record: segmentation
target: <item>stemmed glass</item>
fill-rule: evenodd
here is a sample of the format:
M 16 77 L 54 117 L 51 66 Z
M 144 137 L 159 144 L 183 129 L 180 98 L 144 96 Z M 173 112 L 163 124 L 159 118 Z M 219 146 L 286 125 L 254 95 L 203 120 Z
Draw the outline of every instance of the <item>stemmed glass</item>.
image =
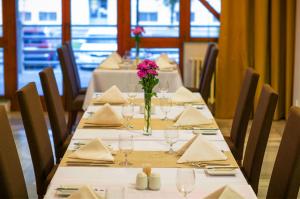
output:
M 178 191 L 183 194 L 184 197 L 187 198 L 187 195 L 192 192 L 195 186 L 195 182 L 196 178 L 195 174 L 195 170 L 190 168 L 181 168 L 177 169 L 177 176 L 176 183 Z
M 134 106 L 131 104 L 125 104 L 127 105 L 123 105 L 122 108 L 122 115 L 126 122 L 126 128 L 131 128 L 133 127 L 129 124 L 131 119 L 133 118 L 134 114 Z
M 163 98 L 168 91 L 169 89 L 169 84 L 168 80 L 163 81 L 162 79 L 159 83 L 159 92 L 162 94 Z
M 171 128 L 164 130 L 164 134 L 166 142 L 170 145 L 169 151 L 166 153 L 172 154 L 176 152 L 173 149 L 173 145 L 177 142 L 179 138 L 178 129 L 176 128 Z
M 128 161 L 128 154 L 130 154 L 133 150 L 134 146 L 133 145 L 133 135 L 130 135 L 132 134 L 122 132 L 122 133 L 119 134 L 119 150 L 124 153 L 125 158 L 124 162 L 120 162 L 120 165 L 124 166 L 128 166 L 133 164 L 129 162 Z
M 128 93 L 127 93 L 130 103 L 134 105 L 134 100 L 137 95 L 137 84 L 133 83 L 130 83 L 128 86 Z
M 164 117 L 163 120 L 167 120 L 168 118 L 168 113 L 171 111 L 172 103 L 171 99 L 166 97 L 161 97 L 159 101 L 160 101 L 160 108 L 163 113 L 164 113 Z

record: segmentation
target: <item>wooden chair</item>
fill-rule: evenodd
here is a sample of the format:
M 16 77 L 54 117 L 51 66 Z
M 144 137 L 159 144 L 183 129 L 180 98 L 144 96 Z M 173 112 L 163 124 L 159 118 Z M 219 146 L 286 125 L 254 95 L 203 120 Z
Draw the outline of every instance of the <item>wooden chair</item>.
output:
M 55 152 L 56 159 L 56 163 L 59 163 L 65 152 L 69 144 L 72 137 L 71 133 L 67 127 L 67 123 L 65 119 L 65 114 L 62 101 L 59 93 L 56 80 L 54 74 L 53 70 L 50 66 L 39 73 L 42 86 L 45 98 L 45 101 L 48 112 L 50 122 L 51 126 Z
M 226 136 L 224 137 L 238 163 L 240 163 L 243 157 L 243 153 L 244 147 L 245 137 L 250 116 L 252 110 L 258 81 L 259 77 L 259 74 L 255 72 L 252 68 L 248 68 L 245 73 L 245 74 L 239 97 L 236 108 L 233 120 L 231 131 L 229 137 Z
M 252 187 L 255 193 L 259 192 L 258 191 L 259 180 L 265 151 L 267 144 L 272 123 L 277 103 L 278 96 L 272 88 L 268 85 L 264 85 L 262 89 L 258 104 L 255 112 L 250 132 L 246 148 L 242 167 L 241 168 L 248 182 Z
M 64 93 L 65 97 L 65 108 L 67 112 L 68 110 L 68 128 L 71 132 L 74 124 L 75 124 L 78 112 L 82 111 L 82 108 L 85 96 L 84 94 L 80 94 L 80 88 L 76 82 L 76 78 L 73 65 L 72 66 L 72 61 L 67 48 L 66 46 L 62 46 L 62 47 L 57 49 L 61 66 L 61 67 L 63 74 L 63 79 L 65 91 Z
M 37 193 L 39 198 L 43 198 L 46 192 L 48 186 L 57 168 L 54 164 L 54 160 L 52 151 L 51 144 L 46 123 L 43 112 L 42 106 L 36 87 L 35 83 L 30 83 L 16 92 L 17 94 L 21 113 L 25 130 L 28 143 L 33 163 L 37 189 Z
M 82 88 L 81 86 L 80 75 L 79 77 L 78 67 L 76 61 L 75 55 L 72 47 L 71 42 L 67 41 L 69 42 L 65 42 L 64 45 L 67 49 L 70 57 L 71 58 L 71 62 L 73 66 L 74 70 L 74 73 L 76 81 L 77 86 L 79 89 L 79 93 L 81 94 L 85 94 L 86 92 L 86 88 Z
M 207 63 L 206 69 L 205 69 L 203 78 L 201 87 L 200 88 L 200 92 L 203 99 L 207 104 L 208 100 L 210 92 L 211 83 L 213 75 L 215 71 L 216 66 L 216 62 L 218 54 L 218 48 L 215 46 L 214 45 L 211 49 L 211 52 L 208 58 Z
M 289 114 L 284 131 L 277 156 L 275 162 L 267 194 L 267 199 L 287 199 L 296 199 L 297 197 L 300 185 L 300 107 L 292 107 Z
M 26 199 L 28 198 L 28 194 L 26 188 L 26 186 L 22 170 L 17 151 L 13 136 L 5 110 L 3 106 L 0 106 L 0 164 L 0 180 L 1 184 L 0 189 L 0 198 L 11 199 L 19 198 Z

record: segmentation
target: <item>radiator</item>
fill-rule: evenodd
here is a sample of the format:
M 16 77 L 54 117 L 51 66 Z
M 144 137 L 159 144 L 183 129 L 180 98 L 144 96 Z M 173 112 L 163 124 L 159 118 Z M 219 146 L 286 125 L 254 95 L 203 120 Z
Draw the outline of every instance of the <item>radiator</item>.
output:
M 202 58 L 196 57 L 190 57 L 188 61 L 188 65 L 185 66 L 188 67 L 184 75 L 184 82 L 185 86 L 195 88 L 199 88 L 200 80 L 200 74 L 202 71 Z M 212 105 L 214 103 L 215 99 L 215 83 L 214 74 L 211 83 L 210 94 L 209 101 Z

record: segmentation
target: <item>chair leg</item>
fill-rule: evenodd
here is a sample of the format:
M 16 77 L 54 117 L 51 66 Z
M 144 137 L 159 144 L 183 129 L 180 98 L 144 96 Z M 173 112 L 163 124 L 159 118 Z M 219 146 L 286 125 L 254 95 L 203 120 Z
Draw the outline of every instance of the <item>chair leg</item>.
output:
M 75 124 L 76 119 L 77 115 L 77 111 L 70 111 L 68 114 L 68 129 L 70 133 L 72 132 L 74 124 Z

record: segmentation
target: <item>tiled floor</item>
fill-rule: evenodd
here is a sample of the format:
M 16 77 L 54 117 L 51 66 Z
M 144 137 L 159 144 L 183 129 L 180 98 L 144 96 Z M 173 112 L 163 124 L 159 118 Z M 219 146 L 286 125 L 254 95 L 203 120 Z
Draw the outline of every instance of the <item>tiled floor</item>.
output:
M 29 150 L 26 138 L 21 119 L 19 113 L 10 113 L 9 116 L 12 127 L 14 134 L 15 141 L 17 146 L 23 169 L 30 198 L 37 198 L 36 193 L 35 186 L 35 182 L 32 164 Z M 281 134 L 282 134 L 285 123 L 285 121 L 277 121 L 272 123 L 273 124 L 269 140 L 267 147 L 263 165 L 262 169 L 260 185 L 259 190 L 259 195 L 258 193 L 259 198 L 265 198 L 266 193 L 270 176 L 278 149 L 281 138 Z M 231 126 L 231 120 L 217 120 L 218 123 L 221 129 L 224 134 L 228 134 L 230 130 Z

